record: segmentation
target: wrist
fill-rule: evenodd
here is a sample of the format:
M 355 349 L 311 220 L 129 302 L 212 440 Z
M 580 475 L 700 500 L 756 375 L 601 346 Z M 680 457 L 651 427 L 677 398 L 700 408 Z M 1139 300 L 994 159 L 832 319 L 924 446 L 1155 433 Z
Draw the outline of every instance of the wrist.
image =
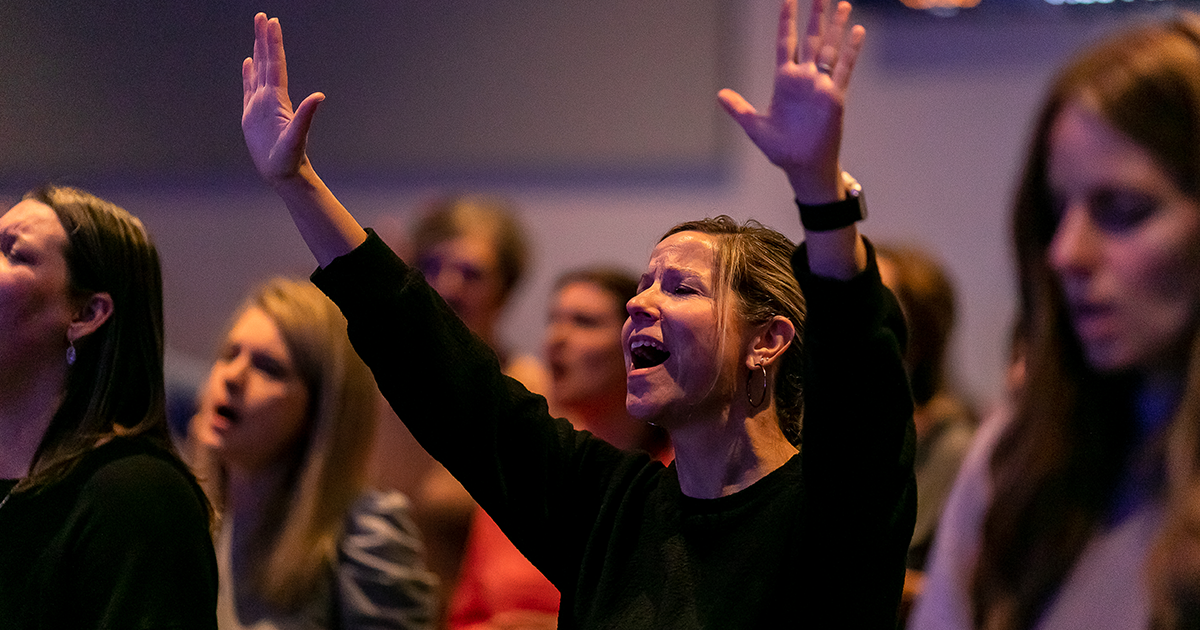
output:
M 308 160 L 304 159 L 294 170 L 288 173 L 266 178 L 267 185 L 278 194 L 286 196 L 287 194 L 305 190 L 309 190 L 319 185 L 321 181 Z
M 796 199 L 800 203 L 811 205 L 821 204 L 839 201 L 845 198 L 845 188 L 843 184 L 838 166 L 834 165 L 831 169 L 821 169 L 818 174 L 809 169 L 800 169 L 795 172 L 789 171 L 786 174 Z
M 867 212 L 862 188 L 854 178 L 842 171 L 837 192 L 834 196 L 835 200 L 821 203 L 806 202 L 798 196 L 796 200 L 802 225 L 809 232 L 824 232 L 846 228 L 866 218 Z

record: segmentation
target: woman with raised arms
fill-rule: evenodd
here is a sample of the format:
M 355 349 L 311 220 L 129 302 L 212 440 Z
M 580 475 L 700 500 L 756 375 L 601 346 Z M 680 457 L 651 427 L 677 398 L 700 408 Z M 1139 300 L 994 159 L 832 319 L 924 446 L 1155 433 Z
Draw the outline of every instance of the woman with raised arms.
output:
M 463 483 L 517 546 L 562 592 L 559 627 L 651 628 L 873 627 L 894 625 L 914 515 L 911 402 L 900 354 L 904 331 L 899 309 L 879 279 L 872 251 L 854 225 L 857 196 L 848 193 L 838 160 L 844 94 L 865 32 L 849 25 L 850 4 L 815 1 L 806 33 L 798 34 L 796 1 L 786 0 L 780 16 L 774 96 L 767 112 L 759 113 L 735 92 L 722 91 L 720 101 L 771 161 L 786 171 L 810 233 L 799 249 L 783 236 L 755 223 L 738 225 L 726 217 L 684 223 L 669 231 L 652 252 L 622 334 L 627 358 L 627 407 L 633 416 L 668 430 L 677 456 L 671 466 L 616 448 L 549 415 L 545 400 L 501 374 L 496 356 L 466 329 L 417 273 L 356 222 L 317 176 L 305 153 L 305 137 L 322 94 L 313 94 L 292 110 L 279 21 L 256 15 L 254 57 L 244 62 L 244 133 L 257 170 L 281 197 L 321 267 L 312 279 L 344 310 L 352 343 L 373 372 L 385 396 L 422 445 Z

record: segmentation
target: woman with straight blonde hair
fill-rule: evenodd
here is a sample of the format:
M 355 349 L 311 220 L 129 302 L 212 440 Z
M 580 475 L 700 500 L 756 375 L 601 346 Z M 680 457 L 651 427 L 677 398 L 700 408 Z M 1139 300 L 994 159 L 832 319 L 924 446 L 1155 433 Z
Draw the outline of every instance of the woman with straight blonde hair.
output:
M 262 286 L 238 311 L 206 384 L 194 429 L 201 477 L 222 516 L 216 543 L 222 580 L 217 615 L 221 628 L 351 628 L 369 626 L 427 628 L 432 620 L 434 583 L 421 564 L 419 542 L 403 495 L 365 490 L 366 463 L 374 432 L 376 390 L 370 374 L 349 344 L 345 321 L 335 306 L 310 284 L 275 278 Z

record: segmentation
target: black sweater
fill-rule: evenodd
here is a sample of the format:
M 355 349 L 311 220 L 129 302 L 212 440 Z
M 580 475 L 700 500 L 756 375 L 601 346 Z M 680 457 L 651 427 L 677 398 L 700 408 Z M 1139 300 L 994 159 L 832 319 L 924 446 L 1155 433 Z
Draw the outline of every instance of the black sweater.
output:
M 894 627 L 915 510 L 911 401 L 899 352 L 905 331 L 896 301 L 880 282 L 872 254 L 868 271 L 845 283 L 808 274 L 803 247 L 793 259 L 809 308 L 804 340 L 809 363 L 802 453 L 749 488 L 718 499 L 696 499 L 682 495 L 674 466 L 665 467 L 644 454 L 624 452 L 548 414 L 545 400 L 503 375 L 495 355 L 461 323 L 423 279 L 370 232 L 367 243 L 314 273 L 313 279 L 344 311 L 355 348 L 373 371 L 383 393 L 422 445 L 454 474 L 518 547 L 562 592 L 560 628 L 874 628 Z
M 215 629 L 217 574 L 206 503 L 199 487 L 173 456 L 143 439 L 115 438 L 84 456 L 65 478 L 35 493 L 13 494 L 0 510 L 0 627 L 7 629 Z M 0 494 L 8 492 L 17 480 L 2 480 Z

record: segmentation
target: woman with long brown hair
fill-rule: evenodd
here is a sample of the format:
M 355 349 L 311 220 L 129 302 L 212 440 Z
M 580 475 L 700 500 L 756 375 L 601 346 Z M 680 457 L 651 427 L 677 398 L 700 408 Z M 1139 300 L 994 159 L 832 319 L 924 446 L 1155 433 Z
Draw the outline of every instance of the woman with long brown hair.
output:
M 175 454 L 168 436 L 164 406 L 162 284 L 158 253 L 141 222 L 122 208 L 79 189 L 44 185 L 0 216 L 0 542 L 0 626 L 7 628 L 213 628 L 217 584 L 207 501 L 192 475 Z
M 1059 75 L 1037 122 L 1014 209 L 1014 234 L 1019 270 L 1025 373 L 1008 415 L 983 427 L 939 527 L 933 562 L 913 625 L 918 628 L 981 628 L 1001 630 L 1032 628 L 1145 628 L 1169 611 L 1151 611 L 1150 583 L 1159 579 L 1148 563 L 1148 550 L 1163 533 L 1163 511 L 1177 512 L 1188 498 L 1167 484 L 1168 435 L 1199 420 L 1179 404 L 1189 381 L 1200 377 L 1188 369 L 1189 351 L 1200 320 L 1200 21 L 1182 13 L 1176 18 L 1132 28 L 1084 52 Z

